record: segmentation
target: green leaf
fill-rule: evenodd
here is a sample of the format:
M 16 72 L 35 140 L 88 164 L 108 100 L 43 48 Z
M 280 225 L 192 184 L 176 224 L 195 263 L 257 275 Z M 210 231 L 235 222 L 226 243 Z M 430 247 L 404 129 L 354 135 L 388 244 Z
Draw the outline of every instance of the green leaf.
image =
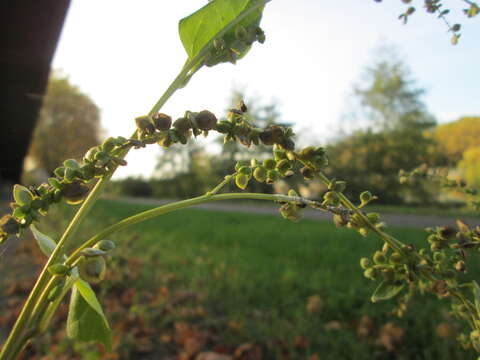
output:
M 38 230 L 33 224 L 30 227 L 30 228 L 42 252 L 48 257 L 49 257 L 54 250 L 56 246 L 57 245 L 55 241 L 47 235 Z
M 376 289 L 373 294 L 371 298 L 371 301 L 375 303 L 376 302 L 383 300 L 387 300 L 392 298 L 395 296 L 404 288 L 405 284 L 403 283 L 398 284 L 385 281 L 382 281 Z
M 111 330 L 107 320 L 97 299 L 95 294 L 89 284 L 80 279 L 75 282 L 72 292 L 67 323 L 67 333 L 70 338 L 86 342 L 93 341 L 104 344 L 106 348 L 110 351 L 112 346 L 112 341 Z
M 254 5 L 263 2 L 258 0 L 213 0 L 199 10 L 187 17 L 180 20 L 179 27 L 179 32 L 182 43 L 190 59 L 194 58 L 208 43 L 212 42 L 216 36 L 245 10 Z M 243 19 L 238 23 L 246 27 L 259 24 L 261 17 L 263 5 Z M 233 26 L 225 36 L 230 38 L 234 37 L 235 28 Z

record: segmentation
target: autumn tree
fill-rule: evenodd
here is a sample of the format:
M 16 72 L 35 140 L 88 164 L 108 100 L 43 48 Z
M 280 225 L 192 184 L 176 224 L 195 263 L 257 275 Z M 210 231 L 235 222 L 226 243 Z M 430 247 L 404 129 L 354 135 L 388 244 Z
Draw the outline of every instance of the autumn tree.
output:
M 76 86 L 72 84 L 68 78 L 54 74 L 49 81 L 47 92 L 44 98 L 38 121 L 28 155 L 35 161 L 37 167 L 42 168 L 50 174 L 64 160 L 70 158 L 81 159 L 86 150 L 99 143 L 100 121 L 100 110 L 92 100 Z
M 440 146 L 441 151 L 445 154 L 450 164 L 454 165 L 461 160 L 464 153 L 467 149 L 480 146 L 480 117 L 462 117 L 456 121 L 438 126 L 435 132 L 435 137 Z

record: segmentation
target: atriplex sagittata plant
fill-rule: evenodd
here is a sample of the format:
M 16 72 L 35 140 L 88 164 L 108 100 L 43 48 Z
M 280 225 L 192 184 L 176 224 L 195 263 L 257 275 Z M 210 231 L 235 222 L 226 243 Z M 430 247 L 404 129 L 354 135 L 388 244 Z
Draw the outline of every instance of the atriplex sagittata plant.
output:
M 55 170 L 48 183 L 29 189 L 16 184 L 13 193 L 12 213 L 3 217 L 0 223 L 0 242 L 21 234 L 29 227 L 42 251 L 48 259 L 0 353 L 0 360 L 16 359 L 30 340 L 48 329 L 49 322 L 64 297 L 71 291 L 67 329 L 68 335 L 81 341 L 96 341 L 111 349 L 111 331 L 101 306 L 90 285 L 102 281 L 106 270 L 105 255 L 114 248 L 114 233 L 142 221 L 197 204 L 222 200 L 245 199 L 269 200 L 279 203 L 281 216 L 297 222 L 305 207 L 331 212 L 335 225 L 349 227 L 364 235 L 373 231 L 384 243 L 383 248 L 375 253 L 372 259 L 362 258 L 360 263 L 366 277 L 379 283 L 372 297 L 373 302 L 389 299 L 402 294 L 398 314 L 404 312 L 409 299 L 415 292 L 435 294 L 450 301 L 454 313 L 467 321 L 471 329 L 469 336 L 459 336 L 464 347 L 472 346 L 480 353 L 480 286 L 474 281 L 462 282 L 462 275 L 467 269 L 467 252 L 480 250 L 480 227 L 471 229 L 459 220 L 457 230 L 446 226 L 428 230 L 428 248 L 416 249 L 386 233 L 384 224 L 377 213 L 366 213 L 361 209 L 376 197 L 366 190 L 361 195 L 357 206 L 343 194 L 347 182 L 328 178 L 321 172 L 329 163 L 323 148 L 308 147 L 296 150 L 291 128 L 279 126 L 270 126 L 264 129 L 254 127 L 246 118 L 247 106 L 242 102 L 228 112 L 228 120 L 219 122 L 211 111 L 186 111 L 184 116 L 172 121 L 171 117 L 159 111 L 172 95 L 187 84 L 189 80 L 200 68 L 226 62 L 234 63 L 246 54 L 254 42 L 264 43 L 266 35 L 259 26 L 264 7 L 269 0 L 214 0 L 196 12 L 180 21 L 179 32 L 188 57 L 181 71 L 158 101 L 146 115 L 136 118 L 137 128 L 130 138 L 119 137 L 106 139 L 102 144 L 89 150 L 80 164 L 74 160 L 67 160 Z M 246 146 L 263 144 L 272 147 L 272 157 L 261 161 L 238 162 L 232 174 L 228 176 L 216 187 L 202 196 L 161 206 L 124 219 L 88 239 L 82 238 L 78 229 L 118 166 L 126 166 L 124 158 L 129 151 L 155 143 L 167 148 L 176 143 L 186 144 L 200 134 L 207 135 L 213 131 L 223 134 L 225 141 L 237 141 Z M 306 180 L 319 179 L 328 188 L 321 203 L 300 197 L 292 188 L 287 195 L 252 193 L 218 193 L 227 185 L 234 182 L 242 191 L 250 181 L 273 183 L 278 179 L 288 177 L 299 171 Z M 40 232 L 35 225 L 51 206 L 62 201 L 72 204 L 83 203 L 58 241 Z M 462 183 L 455 183 L 425 168 L 420 168 L 410 173 L 401 173 L 401 181 L 406 182 L 423 177 L 443 180 L 447 187 L 457 187 L 474 196 Z M 440 9 L 440 1 L 425 1 L 427 12 L 440 12 L 442 19 L 447 13 Z M 477 15 L 478 7 L 475 2 L 465 1 L 470 5 L 465 14 L 470 17 Z M 65 251 L 70 245 L 81 243 L 79 247 L 70 252 Z M 459 27 L 454 25 L 451 30 L 457 38 Z M 408 9 L 404 19 L 414 11 Z

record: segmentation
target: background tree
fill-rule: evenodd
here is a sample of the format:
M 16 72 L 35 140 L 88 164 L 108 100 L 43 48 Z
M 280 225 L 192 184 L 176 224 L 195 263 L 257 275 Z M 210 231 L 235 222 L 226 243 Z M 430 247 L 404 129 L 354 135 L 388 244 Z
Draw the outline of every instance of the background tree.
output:
M 349 189 L 352 196 L 368 188 L 378 196 L 380 201 L 390 203 L 402 201 L 402 190 L 398 182 L 397 176 L 400 169 L 409 169 L 424 163 L 436 163 L 440 161 L 436 155 L 434 138 L 428 132 L 435 124 L 435 119 L 427 110 L 421 98 L 425 91 L 416 85 L 406 64 L 398 58 L 391 49 L 382 48 L 376 52 L 377 61 L 366 69 L 361 86 L 355 86 L 354 97 L 360 108 L 356 111 L 356 117 L 366 128 L 357 130 L 351 135 L 343 136 L 329 147 L 328 152 L 331 161 L 330 172 L 339 178 L 352 179 Z M 416 188 L 414 196 L 425 201 L 427 194 L 424 189 Z
M 100 122 L 100 110 L 92 100 L 77 87 L 71 84 L 68 78 L 54 74 L 50 79 L 37 124 L 29 151 L 29 155 L 35 162 L 37 166 L 50 173 L 67 158 L 81 159 L 85 152 L 91 147 L 99 144 Z
M 456 121 L 438 126 L 435 132 L 435 137 L 442 151 L 452 166 L 462 159 L 464 152 L 468 149 L 473 147 L 480 146 L 480 117 L 462 117 Z
M 480 146 L 475 146 L 467 149 L 463 154 L 462 160 L 460 161 L 458 166 L 466 180 L 469 186 L 480 188 Z

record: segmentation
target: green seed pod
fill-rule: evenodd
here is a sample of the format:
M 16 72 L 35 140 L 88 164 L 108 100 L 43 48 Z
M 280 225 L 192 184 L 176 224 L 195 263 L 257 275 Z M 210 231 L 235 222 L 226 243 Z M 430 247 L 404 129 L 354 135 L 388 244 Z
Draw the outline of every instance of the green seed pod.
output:
M 69 182 L 73 182 L 78 176 L 78 172 L 76 169 L 70 168 L 65 168 L 65 175 L 64 177 L 65 181 Z
M 370 259 L 363 257 L 365 258 L 361 258 L 360 262 L 360 266 L 365 270 L 369 268 L 373 265 Z
M 245 160 L 241 160 L 237 161 L 237 162 L 235 166 L 235 171 L 239 172 L 238 171 L 243 167 L 245 167 L 249 166 L 249 161 Z
M 165 148 L 166 148 L 170 147 L 173 143 L 173 140 L 171 135 L 169 132 L 165 132 L 160 134 L 160 137 L 157 142 L 159 145 Z
M 95 156 L 98 151 L 98 147 L 93 147 L 89 149 L 84 156 L 84 161 L 89 162 L 95 161 L 94 160 Z M 63 177 L 63 174 L 62 176 L 59 177 Z
M 431 251 L 437 251 L 441 250 L 443 246 L 442 245 L 440 242 L 435 242 L 431 243 Z
M 312 145 L 301 150 L 299 154 L 301 158 L 305 159 L 306 160 L 312 160 L 313 158 L 316 154 L 316 150 Z
M 33 196 L 31 192 L 25 187 L 21 185 L 17 184 L 15 186 L 14 184 L 13 195 L 14 199 L 17 204 L 21 206 L 22 205 L 30 205 L 31 201 L 33 200 Z
M 195 122 L 197 126 L 200 130 L 207 131 L 211 130 L 215 128 L 218 120 L 216 116 L 211 112 L 207 110 L 204 110 L 199 112 L 195 118 Z
M 259 137 L 263 144 L 268 145 L 272 145 L 275 143 L 280 143 L 283 139 L 284 137 L 283 130 L 280 126 L 272 125 L 267 128 L 259 134 Z
M 70 273 L 70 267 L 64 264 L 58 263 L 56 264 L 54 264 L 48 267 L 48 271 L 53 275 L 64 276 Z
M 302 217 L 302 213 L 301 208 L 293 204 L 288 203 L 283 205 L 282 205 L 279 210 L 281 214 L 284 218 L 294 222 L 298 222 L 301 218 Z
M 108 153 L 109 153 L 114 149 L 116 145 L 115 142 L 115 138 L 111 137 L 108 137 L 102 144 L 101 146 L 102 150 Z
M 74 159 L 68 159 L 63 162 L 63 166 L 67 169 L 69 168 L 73 169 L 78 170 L 80 167 L 79 163 Z
M 364 272 L 364 276 L 369 279 L 372 280 L 376 280 L 378 275 L 378 270 L 372 267 L 367 269 Z
M 290 189 L 290 191 L 289 189 L 287 195 L 291 197 L 299 197 L 299 195 L 294 189 Z
M 276 163 L 276 169 L 282 173 L 283 173 L 292 168 L 292 166 L 289 160 L 285 159 L 283 159 Z
M 333 221 L 334 225 L 338 228 L 344 227 L 348 224 L 348 220 L 343 216 L 339 214 L 334 214 L 333 217 Z
M 155 128 L 153 124 L 150 120 L 148 116 L 140 116 L 135 119 L 135 120 L 137 127 L 141 133 L 152 134 L 155 132 Z
M 254 158 L 250 160 L 250 166 L 253 168 L 257 167 L 259 164 L 258 160 Z
M 403 261 L 403 256 L 399 253 L 395 252 L 391 254 L 390 258 L 390 262 L 393 264 L 401 264 Z
M 440 252 L 435 252 L 433 255 L 433 259 L 435 262 L 440 263 L 444 261 L 446 257 L 444 253 Z
M 382 264 L 386 263 L 386 257 L 384 253 L 380 251 L 376 251 L 373 257 L 373 260 L 375 264 Z
M 106 252 L 98 248 L 85 248 L 79 253 L 83 256 L 88 257 L 97 257 L 106 255 Z
M 276 165 L 276 161 L 273 159 L 267 159 L 263 161 L 263 167 L 268 170 L 272 170 L 275 169 Z
M 93 179 L 95 175 L 95 168 L 93 164 L 87 164 L 83 166 L 82 166 L 81 170 L 82 178 L 88 181 L 89 180 Z
M 56 189 L 61 189 L 62 185 L 58 179 L 54 178 L 49 178 L 48 181 L 49 184 Z
M 63 178 L 65 174 L 65 168 L 63 167 L 59 167 L 54 170 L 54 174 L 59 178 Z
M 98 249 L 102 251 L 107 252 L 112 250 L 115 248 L 115 244 L 113 241 L 109 240 L 102 240 L 95 244 L 94 248 Z
M 274 170 L 268 170 L 267 173 L 266 183 L 268 184 L 272 184 L 276 181 L 278 180 L 279 176 L 278 172 Z
M 4 215 L 0 220 L 0 231 L 6 234 L 11 235 L 17 234 L 20 230 L 20 224 L 13 216 L 9 215 Z
M 191 124 L 190 120 L 188 118 L 182 117 L 183 118 L 179 118 L 173 123 L 173 127 L 177 130 L 179 134 L 185 135 L 191 128 L 192 127 Z
M 346 186 L 346 182 L 344 181 L 339 181 L 333 180 L 335 181 L 331 181 L 328 186 L 328 190 L 338 192 L 342 192 L 345 190 Z
M 301 170 L 300 171 L 305 180 L 312 180 L 314 177 L 314 170 L 312 168 L 308 167 L 304 166 L 306 167 L 301 168 Z
M 360 200 L 361 202 L 360 207 L 362 207 L 366 205 L 375 198 L 374 197 L 369 191 L 365 191 L 360 194 Z
M 81 278 L 91 284 L 96 284 L 100 282 L 104 279 L 106 271 L 106 263 L 104 258 L 100 256 L 94 257 L 85 258 L 80 262 L 79 267 L 79 273 Z
M 216 130 L 220 133 L 224 134 L 228 134 L 232 129 L 232 123 L 228 121 L 223 120 L 219 122 L 218 122 L 216 126 Z
M 369 213 L 366 215 L 369 220 L 372 224 L 374 224 L 378 223 L 378 222 L 380 218 L 380 217 L 379 213 Z
M 273 150 L 274 158 L 276 161 L 280 161 L 284 159 L 287 159 L 287 156 L 285 150 L 279 149 Z
M 172 119 L 170 116 L 163 113 L 157 113 L 153 115 L 152 120 L 154 125 L 157 130 L 161 131 L 165 131 L 169 130 L 172 124 Z
M 364 237 L 366 237 L 367 236 L 369 232 L 369 228 L 365 227 L 361 227 L 356 231 L 360 232 L 358 233 Z
M 435 242 L 437 242 L 441 239 L 437 236 L 438 235 L 432 234 L 427 237 L 427 241 L 431 244 Z
M 79 181 L 74 182 L 70 183 L 64 185 L 61 190 L 61 193 L 66 200 L 68 204 L 77 204 L 82 202 L 85 196 L 89 191 L 88 187 Z
M 12 215 L 14 218 L 22 220 L 20 219 L 24 219 L 27 214 L 27 213 L 23 211 L 21 207 L 17 207 L 19 208 L 15 208 L 15 210 L 13 210 Z
M 464 261 L 460 260 L 461 261 L 456 262 L 454 266 L 455 269 L 460 272 L 466 272 L 466 265 Z
M 312 161 L 314 164 L 316 168 L 322 168 L 328 165 L 328 159 L 326 155 L 316 155 L 313 159 Z
M 251 177 L 252 173 L 252 171 L 251 167 L 247 166 L 243 166 L 238 170 L 238 174 L 242 174 L 247 176 L 250 177 Z
M 438 234 L 440 238 L 445 239 L 449 239 L 455 236 L 456 232 L 456 231 L 453 227 L 449 226 L 444 226 L 439 228 L 438 229 Z
M 244 174 L 237 174 L 235 178 L 235 182 L 238 187 L 243 190 L 247 187 L 250 177 Z
M 340 204 L 340 200 L 337 193 L 335 192 L 329 191 L 325 193 L 323 197 L 324 201 L 323 200 L 323 205 L 328 205 L 337 206 Z
M 266 180 L 267 176 L 267 170 L 263 167 L 256 167 L 253 173 L 253 178 L 254 176 L 255 180 L 261 183 L 262 183 Z

